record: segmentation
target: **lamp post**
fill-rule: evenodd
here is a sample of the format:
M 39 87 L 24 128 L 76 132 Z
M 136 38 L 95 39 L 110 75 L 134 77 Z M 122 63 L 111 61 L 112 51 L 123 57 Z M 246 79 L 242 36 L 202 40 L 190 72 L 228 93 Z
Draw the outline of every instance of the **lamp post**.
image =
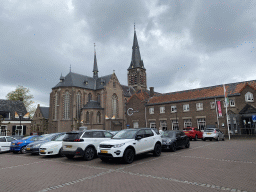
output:
M 21 129 L 21 122 L 22 114 L 19 115 L 20 123 L 20 131 Z
M 176 130 L 178 130 L 177 115 L 177 107 L 176 109 L 176 113 L 175 111 L 176 117 L 176 127 L 177 125 Z

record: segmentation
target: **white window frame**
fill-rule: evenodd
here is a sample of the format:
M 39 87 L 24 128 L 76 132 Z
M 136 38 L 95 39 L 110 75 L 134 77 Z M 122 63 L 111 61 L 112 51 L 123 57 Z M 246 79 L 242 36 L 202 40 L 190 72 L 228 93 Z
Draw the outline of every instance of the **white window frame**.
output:
M 196 103 L 196 110 L 199 111 L 203 110 L 203 103 Z
M 176 121 L 177 120 L 172 120 L 172 130 L 177 130 L 178 130 L 179 126 L 178 120 Z M 176 126 L 175 127 L 175 125 L 176 125 Z M 177 128 L 178 129 L 176 129 L 176 128 Z
M 139 128 L 139 122 L 138 121 L 134 121 L 133 124 L 133 128 Z
M 154 114 L 154 107 L 150 107 L 149 110 L 149 114 Z
M 161 106 L 163 107 L 160 107 L 160 113 L 165 113 L 165 106 Z
M 245 101 L 248 102 L 253 102 L 254 101 L 253 94 L 251 92 L 247 92 L 245 95 Z
M 160 120 L 160 128 L 163 130 L 167 130 L 167 121 L 165 120 Z
M 229 101 L 230 107 L 235 107 L 235 100 L 234 99 L 230 99 Z
M 216 105 L 214 101 L 209 103 L 211 104 L 210 105 L 211 109 L 215 109 Z
M 188 127 L 192 127 L 192 119 L 184 119 L 184 128 Z
M 172 106 L 171 107 L 171 113 L 176 113 L 177 111 L 177 107 L 178 106 L 174 105 Z
M 184 104 L 183 106 L 183 110 L 184 112 L 189 111 L 189 104 Z
M 206 122 L 205 118 L 198 118 L 197 121 L 197 126 L 200 131 L 205 129 L 206 127 Z M 205 127 L 202 129 L 201 126 Z
M 150 128 L 156 128 L 156 122 L 155 121 L 151 121 L 150 124 Z

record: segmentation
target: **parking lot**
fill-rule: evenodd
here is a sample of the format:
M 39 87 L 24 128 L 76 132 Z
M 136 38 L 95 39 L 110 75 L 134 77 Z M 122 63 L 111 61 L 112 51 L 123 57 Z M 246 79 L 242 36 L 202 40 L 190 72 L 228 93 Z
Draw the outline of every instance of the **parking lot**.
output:
M 216 142 L 214 141 L 191 141 L 191 145 L 189 149 L 181 149 L 174 152 L 163 151 L 160 157 L 155 157 L 151 154 L 142 155 L 138 156 L 132 164 L 124 164 L 117 161 L 112 161 L 108 163 L 104 163 L 98 158 L 91 161 L 85 161 L 81 158 L 77 158 L 70 160 L 64 157 L 50 156 L 52 157 L 44 157 L 36 155 L 6 153 L 0 154 L 0 191 L 60 191 L 153 191 L 224 191 L 256 191 L 256 140 L 229 140 Z

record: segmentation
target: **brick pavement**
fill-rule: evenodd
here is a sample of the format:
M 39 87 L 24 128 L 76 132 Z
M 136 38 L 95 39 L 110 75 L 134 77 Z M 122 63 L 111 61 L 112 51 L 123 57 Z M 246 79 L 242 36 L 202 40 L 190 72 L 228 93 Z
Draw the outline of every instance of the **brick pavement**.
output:
M 66 158 L 56 157 L 46 157 L 24 154 L 18 154 L 6 153 L 0 154 L 0 191 L 99 191 L 196 191 L 256 191 L 256 150 L 255 148 L 256 140 L 233 140 L 224 142 L 196 141 L 191 141 L 191 147 L 188 149 L 183 149 L 172 152 L 164 151 L 160 157 L 154 157 L 150 154 L 137 156 L 133 164 L 128 165 L 115 161 L 104 163 L 98 158 L 87 162 L 80 158 L 76 158 L 72 160 Z

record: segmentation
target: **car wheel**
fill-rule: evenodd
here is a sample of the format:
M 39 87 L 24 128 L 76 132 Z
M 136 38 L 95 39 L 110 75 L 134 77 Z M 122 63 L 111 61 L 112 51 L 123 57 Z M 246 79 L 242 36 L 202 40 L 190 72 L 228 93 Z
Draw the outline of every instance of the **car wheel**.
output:
M 85 149 L 84 159 L 87 161 L 88 161 L 93 159 L 95 155 L 95 151 L 93 147 L 89 147 Z
M 222 141 L 225 141 L 225 137 L 224 138 L 223 136 Z
M 176 150 L 176 143 L 174 143 L 171 145 L 171 149 L 169 149 L 173 152 L 177 151 Z
M 217 141 L 219 141 L 219 135 L 216 140 Z
M 212 141 L 212 139 L 208 139 L 211 141 Z
M 22 147 L 20 151 L 23 155 L 24 154 L 26 153 L 26 148 L 24 147 Z
M 185 148 L 189 148 L 190 146 L 190 141 L 188 139 L 187 142 L 185 146 Z
M 155 144 L 155 145 L 153 153 L 154 156 L 160 156 L 161 154 L 161 145 L 159 144 Z
M 62 147 L 61 147 L 58 154 L 60 157 L 64 157 L 65 155 L 62 153 L 63 149 Z
M 130 164 L 133 162 L 134 158 L 135 155 L 133 150 L 131 149 L 126 149 L 123 156 L 123 159 L 125 163 Z
M 196 134 L 194 140 L 197 141 L 198 137 Z
M 192 138 L 189 138 L 190 141 L 192 141 Z
M 206 141 L 206 139 L 204 138 L 201 140 Z
M 64 155 L 69 159 L 73 159 L 74 155 Z

